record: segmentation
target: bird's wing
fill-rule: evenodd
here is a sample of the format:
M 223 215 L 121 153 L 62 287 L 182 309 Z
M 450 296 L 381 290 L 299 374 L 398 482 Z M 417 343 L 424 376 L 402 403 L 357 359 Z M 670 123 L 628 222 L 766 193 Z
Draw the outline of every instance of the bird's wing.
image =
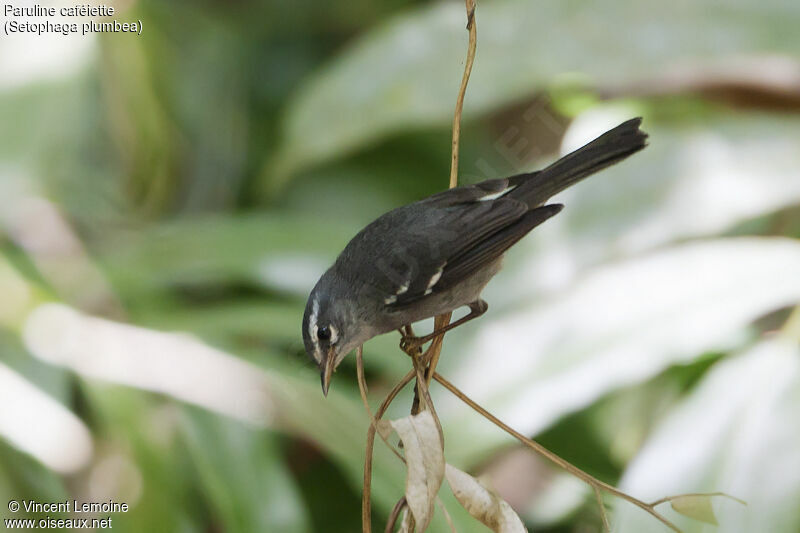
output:
M 396 284 L 396 291 L 385 298 L 386 305 L 397 309 L 454 286 L 479 269 L 492 263 L 534 227 L 559 211 L 561 206 L 549 206 L 529 211 L 527 205 L 515 200 L 502 198 L 496 200 L 466 204 L 450 213 L 450 220 L 442 221 L 435 227 L 428 227 L 435 234 L 422 236 L 407 253 L 406 259 L 413 258 L 413 263 L 404 282 Z
M 450 260 L 444 270 L 441 277 L 435 285 L 433 290 L 445 290 L 455 285 L 463 279 L 486 265 L 490 264 L 500 257 L 506 251 L 534 228 L 562 210 L 563 204 L 552 204 L 531 210 L 522 217 L 512 224 L 506 226 L 478 242 L 474 245 Z
M 430 290 L 454 266 L 453 259 L 466 256 L 467 252 L 487 238 L 522 218 L 528 210 L 527 205 L 516 200 L 503 198 L 486 201 L 465 200 L 458 202 L 448 199 L 434 203 L 429 199 L 397 209 L 379 218 L 359 233 L 344 250 L 337 261 L 338 270 L 344 278 L 352 276 L 348 283 L 360 285 L 370 289 L 388 305 L 400 306 L 431 294 Z

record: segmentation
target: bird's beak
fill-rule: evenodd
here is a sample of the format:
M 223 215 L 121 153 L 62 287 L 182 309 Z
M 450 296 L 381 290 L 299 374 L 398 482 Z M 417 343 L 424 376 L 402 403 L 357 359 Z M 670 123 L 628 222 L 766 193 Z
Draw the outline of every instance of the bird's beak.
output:
M 324 396 L 327 396 L 332 375 L 335 369 L 336 359 L 336 353 L 332 346 L 328 351 L 323 368 L 321 372 L 321 377 L 322 389 Z

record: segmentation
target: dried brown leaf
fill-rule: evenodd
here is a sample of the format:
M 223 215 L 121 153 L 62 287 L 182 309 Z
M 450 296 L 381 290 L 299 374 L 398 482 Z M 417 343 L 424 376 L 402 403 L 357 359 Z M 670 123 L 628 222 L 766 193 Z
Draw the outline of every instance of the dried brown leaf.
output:
M 426 410 L 416 415 L 412 415 L 388 422 L 402 440 L 407 465 L 406 494 L 407 504 L 416 522 L 418 531 L 425 531 L 433 515 L 436 497 L 444 477 L 445 465 L 442 440 L 435 420 L 431 412 Z M 387 424 L 379 423 L 379 431 L 384 432 L 387 428 Z
M 489 490 L 479 481 L 470 475 L 447 463 L 446 468 L 446 476 L 449 484 L 456 498 L 467 511 L 472 516 L 484 524 L 496 533 L 527 533 L 525 526 L 511 506 L 496 494 Z

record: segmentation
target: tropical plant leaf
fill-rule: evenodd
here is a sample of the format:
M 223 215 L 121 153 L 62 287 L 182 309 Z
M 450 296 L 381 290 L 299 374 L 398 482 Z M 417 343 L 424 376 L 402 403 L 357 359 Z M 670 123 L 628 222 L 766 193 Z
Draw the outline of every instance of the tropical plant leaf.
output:
M 458 352 L 456 364 L 445 353 L 442 359 L 455 384 L 506 422 L 525 434 L 535 434 L 566 414 L 590 404 L 602 395 L 625 385 L 645 380 L 673 364 L 689 361 L 704 351 L 738 346 L 747 338 L 746 327 L 762 315 L 800 301 L 800 242 L 777 238 L 739 238 L 695 243 L 675 247 L 598 269 L 573 287 L 509 316 L 485 317 L 480 331 L 468 346 L 451 342 L 444 349 Z M 450 426 L 464 432 L 473 454 L 483 447 L 476 444 L 484 434 L 491 443 L 499 442 L 473 421 L 473 413 L 460 405 L 461 415 L 453 420 L 453 412 L 440 403 Z M 448 453 L 452 459 L 460 439 L 451 437 Z
M 3 298 L 0 302 L 0 326 L 11 329 L 18 329 L 24 322 L 26 316 L 33 308 L 41 302 L 42 296 L 33 284 L 29 283 L 12 265 L 4 256 L 0 253 L 0 294 L 3 294 Z
M 360 485 L 362 478 L 362 457 L 353 451 L 363 449 L 363 440 L 368 424 L 354 390 L 346 388 L 326 399 L 321 394 L 316 373 L 289 367 L 263 369 L 205 344 L 188 335 L 155 331 L 88 316 L 60 304 L 47 304 L 34 311 L 26 322 L 24 336 L 27 348 L 37 358 L 69 369 L 84 377 L 160 393 L 260 427 L 271 427 L 314 441 L 341 466 L 353 483 Z M 375 456 L 375 479 L 373 486 L 376 503 L 387 508 L 394 504 L 396 494 L 402 487 L 402 467 L 385 448 L 377 448 Z
M 286 461 L 273 434 L 259 429 L 249 428 L 238 422 L 197 410 L 185 409 L 181 425 L 193 462 L 198 468 L 204 493 L 221 518 L 225 530 L 233 532 L 271 531 L 287 533 L 301 533 L 309 531 L 308 514 L 300 498 L 299 492 L 286 465 Z
M 99 247 L 100 259 L 114 284 L 127 301 L 137 303 L 156 292 L 172 288 L 215 285 L 260 285 L 281 291 L 306 293 L 358 228 L 326 219 L 313 219 L 307 216 L 263 214 L 259 215 L 211 216 L 187 218 L 155 226 L 128 240 L 109 242 Z
M 656 499 L 672 494 L 722 491 L 746 502 L 746 506 L 729 498 L 721 497 L 714 501 L 721 532 L 769 531 L 788 532 L 800 529 L 800 510 L 796 507 L 800 496 L 800 451 L 796 444 L 800 438 L 800 423 L 796 414 L 800 408 L 800 354 L 796 342 L 778 336 L 761 342 L 745 352 L 722 361 L 713 367 L 688 397 L 660 422 L 636 458 L 631 462 L 621 481 L 621 489 L 647 499 Z M 652 519 L 627 506 L 619 506 L 615 516 L 621 531 L 635 531 L 652 524 Z M 688 533 L 707 531 L 702 524 L 693 520 L 684 520 L 678 525 Z
M 715 2 L 683 2 L 678 6 L 650 0 L 632 4 L 619 0 L 574 3 L 551 0 L 535 3 L 519 0 L 504 0 L 478 6 L 478 50 L 465 104 L 466 118 L 515 101 L 569 73 L 578 72 L 599 85 L 616 85 L 658 74 L 691 61 L 705 66 L 735 54 L 795 54 L 800 44 L 793 23 L 799 14 L 792 0 L 769 0 L 768 5 L 750 0 L 727 5 Z M 450 124 L 454 98 L 460 79 L 467 38 L 463 5 L 443 2 L 390 19 L 356 40 L 303 87 L 288 107 L 283 150 L 266 173 L 278 183 L 298 169 L 340 156 L 392 133 L 405 129 Z M 608 28 L 618 28 L 611 38 Z
M 76 416 L 57 401 L 51 398 L 8 367 L 0 362 L 0 405 L 5 406 L 0 411 L 0 436 L 20 450 L 29 454 L 53 471 L 61 473 L 72 473 L 86 466 L 92 457 L 93 443 L 88 428 Z

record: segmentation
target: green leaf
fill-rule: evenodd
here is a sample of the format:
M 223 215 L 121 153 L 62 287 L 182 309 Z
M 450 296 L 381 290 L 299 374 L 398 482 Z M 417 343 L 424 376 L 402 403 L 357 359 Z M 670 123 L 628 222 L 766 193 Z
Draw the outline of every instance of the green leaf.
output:
M 0 306 L 0 327 L 16 329 L 20 327 L 29 311 L 42 301 L 42 292 L 37 290 L 36 286 L 28 282 L 1 253 L 0 255 L 0 292 L 3 296 Z
M 215 512 L 219 515 L 223 529 L 232 532 L 270 531 L 286 533 L 309 531 L 306 511 L 273 435 L 260 429 L 246 427 L 240 423 L 194 409 L 185 409 L 181 425 L 194 465 L 198 469 L 203 491 Z
M 31 353 L 38 358 L 69 369 L 84 377 L 158 393 L 261 427 L 269 427 L 316 442 L 341 467 L 356 486 L 361 485 L 363 461 L 362 453 L 368 420 L 353 388 L 334 386 L 334 392 L 327 399 L 320 393 L 318 372 L 309 369 L 283 368 L 261 369 L 232 355 L 206 345 L 189 335 L 165 333 L 88 316 L 59 304 L 48 304 L 33 311 L 25 327 L 25 342 Z M 389 509 L 396 500 L 396 494 L 402 494 L 403 465 L 384 448 L 378 446 L 376 450 L 374 492 L 377 504 Z M 145 396 L 111 394 L 101 398 L 108 411 L 107 417 L 124 424 L 143 424 L 136 404 L 145 402 Z
M 18 335 L 4 330 L 0 329 L 0 364 L 4 364 L 42 391 L 46 391 L 47 395 L 60 403 L 65 407 L 69 408 L 72 400 L 72 377 L 65 371 L 42 362 L 32 357 L 25 349 Z
M 126 301 L 137 301 L 170 288 L 229 284 L 234 285 L 249 284 L 293 292 L 301 286 L 310 290 L 316 280 L 351 236 L 357 231 L 356 227 L 339 224 L 335 220 L 295 216 L 283 213 L 265 213 L 256 215 L 191 217 L 152 227 L 129 240 L 115 240 L 100 247 L 98 254 L 112 281 Z M 294 281 L 277 277 L 275 271 L 291 273 L 294 264 Z
M 657 75 L 689 61 L 704 66 L 736 54 L 795 54 L 800 46 L 795 26 L 799 7 L 791 0 L 722 2 L 702 1 L 673 4 L 650 0 L 633 4 L 620 0 L 590 2 L 504 0 L 477 6 L 478 49 L 463 112 L 467 118 L 521 99 L 571 73 L 580 73 L 587 81 L 601 86 L 616 85 Z M 276 161 L 264 170 L 275 186 L 300 169 L 339 157 L 397 131 L 450 123 L 466 50 L 465 12 L 462 3 L 439 3 L 390 19 L 354 41 L 341 54 L 310 79 L 289 105 L 284 131 L 284 145 Z
M 738 533 L 757 531 L 792 532 L 800 530 L 800 509 L 796 506 L 800 498 L 800 448 L 796 445 L 800 440 L 800 352 L 796 342 L 777 336 L 761 342 L 742 353 L 722 361 L 711 368 L 692 393 L 659 423 L 623 476 L 620 488 L 646 500 L 656 500 L 671 494 L 701 493 L 723 491 L 741 500 L 737 502 L 730 497 L 721 497 L 715 503 L 719 531 Z M 652 530 L 653 518 L 626 505 L 619 505 L 615 516 L 620 531 Z M 708 531 L 703 525 L 693 520 L 675 521 L 687 533 Z M 701 499 L 693 502 L 703 517 L 709 517 L 702 509 L 706 504 Z
M 303 307 L 298 303 L 291 305 L 277 302 L 273 299 L 236 299 L 205 306 L 193 306 L 181 305 L 159 306 L 153 301 L 153 307 L 147 307 L 139 311 L 135 319 L 140 325 L 165 330 L 190 332 L 207 340 L 218 340 L 231 344 L 238 339 L 265 339 L 272 343 L 300 343 L 300 324 L 302 320 Z M 281 357 L 286 357 L 282 352 Z
M 101 498 L 110 498 L 130 504 L 130 511 L 114 522 L 114 529 L 129 532 L 156 530 L 179 531 L 197 531 L 206 523 L 205 508 L 199 504 L 196 483 L 186 457 L 185 447 L 180 446 L 177 437 L 178 411 L 174 404 L 154 395 L 148 395 L 133 389 L 109 386 L 105 382 L 81 382 L 80 390 L 87 409 L 92 415 L 97 449 L 95 470 Z M 127 465 L 121 470 L 104 466 L 104 459 L 112 459 L 113 463 Z
M 0 439 L 0 497 L 4 503 L 3 518 L 18 518 L 27 516 L 33 518 L 41 518 L 41 515 L 27 514 L 23 511 L 10 516 L 5 507 L 10 500 L 21 501 L 27 499 L 56 502 L 68 500 L 69 494 L 61 477 L 25 453 L 18 451 L 6 444 L 4 440 Z M 60 513 L 55 517 L 62 518 L 68 518 Z

